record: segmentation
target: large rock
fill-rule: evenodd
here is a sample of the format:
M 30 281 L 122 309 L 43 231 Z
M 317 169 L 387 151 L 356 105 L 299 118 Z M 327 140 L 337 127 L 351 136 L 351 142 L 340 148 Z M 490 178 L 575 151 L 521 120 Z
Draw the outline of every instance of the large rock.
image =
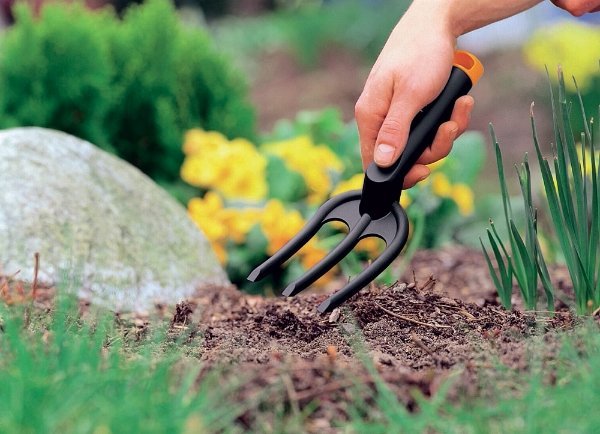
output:
M 227 279 L 206 239 L 189 218 L 184 208 L 137 169 L 125 162 L 100 150 L 89 143 L 61 132 L 39 128 L 18 128 L 0 132 L 0 273 L 10 274 L 20 270 L 19 277 L 30 281 L 33 275 L 34 253 L 40 252 L 39 280 L 49 284 L 65 283 L 66 287 L 79 289 L 81 295 L 113 309 L 142 311 L 151 308 L 155 302 L 174 303 L 187 296 L 203 285 L 226 284 Z

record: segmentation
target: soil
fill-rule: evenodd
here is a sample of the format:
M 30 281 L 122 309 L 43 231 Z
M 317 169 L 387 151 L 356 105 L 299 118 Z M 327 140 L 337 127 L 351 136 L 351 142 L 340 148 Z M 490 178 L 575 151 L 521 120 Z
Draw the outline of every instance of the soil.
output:
M 410 410 L 416 408 L 415 389 L 425 396 L 432 396 L 447 379 L 452 378 L 449 394 L 453 398 L 493 395 L 494 389 L 485 386 L 494 383 L 498 365 L 502 365 L 517 373 L 529 370 L 532 337 L 537 336 L 544 340 L 544 356 L 549 364 L 560 345 L 559 331 L 572 329 L 577 321 L 563 303 L 554 316 L 506 310 L 499 305 L 488 276 L 484 259 L 480 253 L 459 246 L 436 251 L 424 251 L 417 254 L 407 275 L 412 276 L 388 287 L 372 286 L 363 290 L 344 305 L 330 314 L 317 314 L 316 307 L 328 294 L 302 294 L 290 299 L 248 296 L 231 287 L 210 289 L 178 306 L 172 324 L 202 337 L 191 353 L 200 360 L 205 368 L 221 367 L 225 377 L 238 378 L 240 386 L 236 393 L 240 401 L 246 404 L 257 400 L 269 408 L 279 405 L 297 411 L 313 408 L 306 431 L 311 432 L 337 432 L 330 421 L 346 419 L 357 394 L 363 393 L 367 404 L 380 378 Z M 253 407 L 238 420 L 242 426 L 253 429 L 257 410 Z M 562 276 L 565 270 L 555 269 L 553 275 Z
M 562 309 L 553 317 L 506 310 L 499 306 L 485 271 L 484 258 L 479 254 L 459 247 L 435 252 L 421 252 L 414 259 L 416 281 L 398 282 L 389 287 L 372 287 L 363 290 L 341 308 L 330 314 L 319 315 L 315 308 L 328 294 L 300 295 L 290 299 L 247 296 L 232 288 L 217 288 L 203 293 L 179 306 L 188 315 L 176 317 L 177 324 L 195 324 L 203 340 L 193 353 L 207 366 L 220 366 L 230 363 L 224 371 L 237 378 L 244 372 L 244 383 L 237 393 L 241 402 L 248 402 L 264 392 L 263 401 L 303 410 L 312 402 L 317 404 L 309 419 L 308 432 L 336 432 L 330 423 L 347 417 L 352 396 L 362 390 L 366 397 L 378 378 L 382 379 L 409 409 L 415 409 L 414 389 L 426 396 L 433 396 L 444 381 L 453 376 L 450 397 L 482 396 L 493 391 L 483 386 L 492 382 L 498 365 L 503 365 L 516 372 L 526 371 L 530 365 L 529 352 L 531 336 L 543 336 L 549 360 L 559 345 L 557 331 L 572 328 L 577 320 L 567 309 Z M 244 426 L 253 427 L 256 411 L 249 411 L 238 421 Z M 434 268 L 440 279 L 432 275 L 421 278 Z M 456 295 L 476 302 L 465 302 Z
M 544 361 L 550 364 L 560 345 L 560 331 L 572 329 L 579 320 L 561 302 L 555 315 L 506 310 L 500 306 L 488 276 L 484 257 L 478 252 L 462 247 L 451 247 L 435 251 L 420 251 L 414 258 L 406 274 L 390 287 L 371 285 L 330 314 L 320 315 L 315 308 L 328 294 L 301 294 L 292 298 L 269 298 L 247 295 L 232 287 L 203 288 L 196 296 L 177 305 L 174 310 L 161 306 L 148 315 L 117 314 L 118 322 L 141 337 L 149 327 L 170 321 L 170 336 L 186 354 L 202 362 L 203 376 L 218 371 L 221 376 L 218 384 L 235 384 L 234 397 L 248 410 L 237 420 L 241 427 L 256 431 L 258 413 L 262 422 L 278 409 L 293 414 L 310 412 L 305 431 L 318 433 L 338 432 L 333 424 L 347 419 L 356 402 L 372 405 L 373 391 L 381 379 L 410 410 L 417 408 L 415 390 L 426 397 L 434 395 L 445 381 L 451 379 L 449 394 L 452 399 L 493 396 L 497 367 L 503 366 L 518 374 L 530 368 L 530 350 L 536 336 L 543 340 Z M 16 303 L 28 299 L 30 285 L 14 282 L 9 286 L 6 279 L 0 283 L 0 294 L 5 301 Z M 45 309 L 52 300 L 53 289 L 35 285 L 35 305 Z M 566 298 L 570 296 L 564 269 L 556 268 L 551 271 L 555 281 L 562 288 Z M 82 301 L 82 311 L 88 311 L 88 305 Z

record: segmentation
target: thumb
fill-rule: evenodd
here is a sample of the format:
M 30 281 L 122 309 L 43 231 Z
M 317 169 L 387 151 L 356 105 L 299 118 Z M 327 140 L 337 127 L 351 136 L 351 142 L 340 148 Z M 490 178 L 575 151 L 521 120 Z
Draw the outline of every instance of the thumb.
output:
M 392 102 L 389 110 L 379 130 L 376 142 L 374 154 L 374 161 L 381 167 L 388 167 L 393 164 L 403 151 L 408 137 L 412 120 L 420 109 L 411 104 L 410 106 L 397 100 Z

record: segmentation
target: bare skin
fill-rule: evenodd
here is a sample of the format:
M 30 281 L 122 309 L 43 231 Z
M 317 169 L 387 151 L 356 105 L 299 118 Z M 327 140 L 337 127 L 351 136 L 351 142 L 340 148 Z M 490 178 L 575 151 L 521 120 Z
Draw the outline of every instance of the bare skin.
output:
M 407 139 L 411 121 L 417 113 L 440 93 L 450 74 L 457 37 L 463 34 L 528 9 L 542 0 L 506 0 L 502 2 L 495 0 L 414 0 L 410 8 L 395 27 L 372 69 L 355 109 L 359 133 L 362 159 L 364 168 L 374 160 L 381 167 L 390 166 L 400 155 Z M 440 125 L 433 143 L 410 171 L 405 179 L 404 188 L 409 188 L 429 175 L 427 164 L 440 160 L 450 152 L 454 140 L 464 132 L 468 125 L 474 101 L 470 95 L 457 99 L 450 121 Z M 600 0 L 553 0 L 556 5 L 576 15 L 600 10 Z

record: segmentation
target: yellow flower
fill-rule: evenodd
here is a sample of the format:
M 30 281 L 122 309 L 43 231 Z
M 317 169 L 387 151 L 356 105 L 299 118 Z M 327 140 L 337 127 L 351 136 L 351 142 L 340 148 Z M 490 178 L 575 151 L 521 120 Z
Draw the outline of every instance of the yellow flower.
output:
M 221 243 L 217 242 L 212 242 L 211 246 L 221 265 L 225 265 L 227 263 L 228 257 L 227 251 L 225 247 Z
M 252 227 L 259 222 L 263 211 L 257 208 L 245 208 L 241 209 L 227 208 L 222 210 L 218 217 L 221 219 L 228 232 L 228 237 L 236 243 L 242 244 Z
M 441 173 L 435 173 L 431 175 L 431 187 L 434 194 L 440 197 L 447 197 L 451 195 L 452 189 L 450 182 L 445 174 Z
M 252 143 L 244 139 L 236 139 L 229 141 L 221 134 L 216 132 L 205 132 L 201 130 L 190 130 L 186 135 L 186 140 L 184 144 L 184 151 L 187 155 L 181 167 L 181 178 L 191 185 L 208 189 L 217 190 L 227 199 L 260 200 L 267 195 L 266 170 L 267 162 L 265 156 L 261 155 Z
M 377 257 L 383 250 L 385 246 L 384 241 L 378 238 L 372 237 L 371 237 L 360 240 L 356 247 L 357 251 L 362 251 L 366 253 L 373 258 Z
M 207 132 L 201 129 L 195 128 L 197 129 L 192 129 L 186 132 L 184 139 L 183 152 L 187 155 L 193 155 L 203 151 L 212 150 L 227 142 L 226 136 L 218 132 Z
M 212 192 L 208 192 L 204 198 L 192 198 L 188 203 L 188 212 L 193 221 L 200 227 L 209 240 L 214 241 L 221 239 L 227 234 L 227 229 L 219 219 L 214 217 L 219 215 L 223 208 L 223 203 L 220 197 L 216 194 Z
M 331 194 L 332 196 L 340 194 L 349 191 L 354 190 L 358 190 L 362 189 L 363 182 L 364 178 L 364 174 L 361 173 L 353 175 L 350 179 L 343 181 L 339 182 Z
M 466 184 L 458 183 L 451 187 L 451 192 L 450 196 L 457 205 L 460 213 L 464 215 L 468 215 L 472 213 L 474 209 L 474 196 L 472 191 Z
M 325 257 L 328 251 L 319 247 L 317 242 L 313 240 L 310 241 L 299 251 L 300 261 L 304 269 L 307 270 L 314 266 Z M 318 286 L 324 286 L 331 281 L 337 272 L 337 266 L 334 267 L 318 279 L 313 285 Z
M 342 163 L 336 155 L 326 145 L 316 146 L 308 136 L 301 136 L 296 138 L 279 142 L 270 143 L 263 146 L 264 151 L 273 155 L 280 157 L 290 169 L 295 171 L 302 175 L 308 189 L 309 194 L 308 199 L 309 203 L 318 203 L 324 200 L 327 196 L 332 188 L 331 181 L 331 174 L 338 173 L 343 169 Z
M 410 197 L 406 191 L 403 191 L 400 198 L 400 204 L 403 208 L 407 208 L 412 202 L 411 198 Z
M 213 249 L 221 263 L 225 263 L 227 259 L 224 243 L 227 237 L 228 229 L 220 217 L 223 210 L 223 203 L 220 197 L 215 192 L 209 192 L 202 198 L 192 198 L 188 203 L 188 212 L 191 218 L 202 231 L 210 242 Z
M 264 233 L 268 241 L 267 254 L 272 255 L 277 251 L 295 235 L 304 225 L 304 220 L 299 212 L 295 210 L 287 211 L 279 200 L 274 199 L 267 202 L 261 217 L 260 223 L 262 232 Z
M 531 39 L 524 47 L 524 54 L 529 63 L 541 71 L 545 71 L 546 64 L 551 69 L 560 64 L 566 72 L 565 86 L 571 91 L 575 91 L 575 86 L 569 76 L 575 76 L 582 91 L 591 84 L 592 78 L 600 73 L 598 66 L 598 53 L 600 53 L 600 27 L 586 25 L 579 23 L 568 21 L 551 26 L 547 26 L 535 32 Z M 555 75 L 551 74 L 552 79 Z

